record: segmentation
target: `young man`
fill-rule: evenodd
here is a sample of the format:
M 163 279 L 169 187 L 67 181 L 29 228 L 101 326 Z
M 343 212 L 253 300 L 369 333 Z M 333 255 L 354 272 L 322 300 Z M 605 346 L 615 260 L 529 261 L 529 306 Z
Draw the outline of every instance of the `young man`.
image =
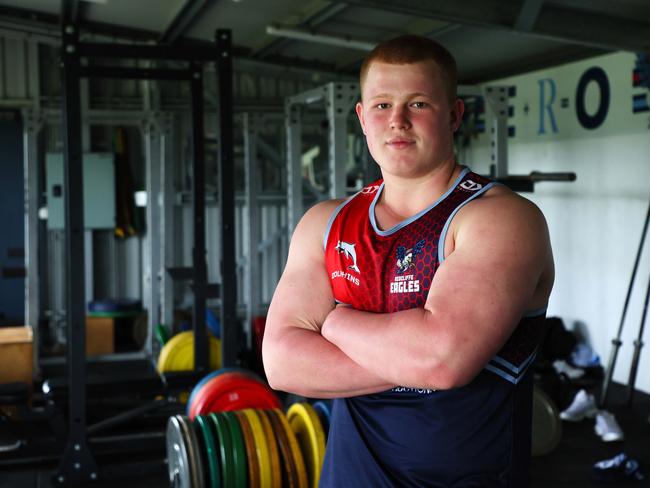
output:
M 451 486 L 456 487 L 527 487 L 531 445 L 532 361 L 543 334 L 545 312 L 554 277 L 552 256 L 545 219 L 532 203 L 455 163 L 452 137 L 461 122 L 464 106 L 456 96 L 456 64 L 450 54 L 433 40 L 406 35 L 380 44 L 369 55 L 361 69 L 361 101 L 355 107 L 371 153 L 380 168 L 384 180 L 371 184 L 350 199 L 318 203 L 305 214 L 294 233 L 285 270 L 275 292 L 268 315 L 263 351 L 266 372 L 272 387 L 310 397 L 335 398 L 321 487 Z

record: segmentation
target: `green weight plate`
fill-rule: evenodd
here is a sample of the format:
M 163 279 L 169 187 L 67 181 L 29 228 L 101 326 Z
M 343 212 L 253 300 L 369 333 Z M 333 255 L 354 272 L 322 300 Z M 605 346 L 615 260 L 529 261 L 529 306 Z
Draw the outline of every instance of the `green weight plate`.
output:
M 198 447 L 198 441 L 194 429 L 190 420 L 184 416 L 178 416 L 183 429 L 183 433 L 186 443 L 188 454 L 188 458 L 190 470 L 190 474 L 192 481 L 192 488 L 205 488 L 204 479 L 203 467 Z
M 247 476 L 247 470 L 246 451 L 242 431 L 238 421 L 233 412 L 223 412 L 222 414 L 228 422 L 233 446 L 233 450 L 235 469 L 235 488 L 247 488 L 248 483 Z
M 196 439 L 196 450 L 198 457 L 198 461 L 203 469 L 203 477 L 204 475 L 203 483 L 205 486 L 209 486 L 208 474 L 208 458 L 206 450 L 205 443 L 203 440 L 203 434 L 201 433 L 201 429 L 197 423 L 190 420 L 189 427 L 191 429 L 194 431 L 194 436 Z
M 229 488 L 235 486 L 235 469 L 232 442 L 230 433 L 228 423 L 221 413 L 210 413 L 208 416 L 211 420 L 217 432 L 218 438 L 219 438 L 222 480 L 222 486 Z
M 204 416 L 197 416 L 194 421 L 196 426 L 198 426 L 203 440 L 205 456 L 207 463 L 209 476 L 208 477 L 209 482 L 207 484 L 212 488 L 221 488 L 221 474 L 219 462 L 219 453 L 217 448 L 217 444 L 209 419 Z
M 539 388 L 535 386 L 533 392 L 532 423 L 532 447 L 531 451 L 533 456 L 543 455 L 549 453 L 555 449 L 561 440 L 562 432 L 562 426 L 558 411 L 553 401 Z
M 170 486 L 181 488 L 192 488 L 192 479 L 190 474 L 190 470 L 188 452 L 185 437 L 183 433 L 183 428 L 179 419 L 180 416 L 173 416 L 168 419 L 166 433 L 167 462 Z

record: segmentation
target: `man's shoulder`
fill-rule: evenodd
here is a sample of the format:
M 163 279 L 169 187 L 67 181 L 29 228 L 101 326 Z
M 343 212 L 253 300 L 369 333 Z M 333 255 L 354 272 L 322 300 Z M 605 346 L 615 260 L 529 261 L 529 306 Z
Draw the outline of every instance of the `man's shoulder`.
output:
M 495 185 L 479 198 L 474 199 L 461 209 L 455 221 L 456 230 L 466 226 L 474 227 L 476 225 L 483 226 L 488 224 L 496 228 L 504 227 L 510 228 L 514 225 L 520 225 L 530 230 L 536 227 L 543 231 L 546 227 L 546 222 L 540 209 L 531 201 L 503 185 Z
M 327 228 L 330 219 L 336 209 L 346 199 L 333 199 L 321 201 L 315 204 L 307 210 L 300 220 L 292 237 L 292 241 L 296 241 L 304 245 L 318 244 L 319 248 L 322 242 L 322 238 Z
M 331 199 L 318 202 L 308 209 L 303 218 L 312 221 L 327 223 L 330 217 L 339 205 L 346 201 L 345 197 L 338 199 Z

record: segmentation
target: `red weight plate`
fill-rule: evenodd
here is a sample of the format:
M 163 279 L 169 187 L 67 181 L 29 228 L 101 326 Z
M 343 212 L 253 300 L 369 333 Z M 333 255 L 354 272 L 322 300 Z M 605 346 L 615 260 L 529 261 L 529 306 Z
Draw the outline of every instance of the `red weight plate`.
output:
M 215 378 L 205 385 L 206 393 L 200 396 L 198 394 L 193 406 L 193 415 L 204 415 L 211 412 L 238 410 L 249 408 L 281 408 L 281 402 L 271 389 L 257 381 L 239 376 L 232 376 L 222 375 Z
M 201 415 L 196 411 L 196 406 L 200 404 L 204 404 L 207 399 L 213 394 L 212 390 L 214 387 L 213 383 L 217 378 L 222 377 L 230 378 L 235 377 L 250 379 L 252 381 L 259 381 L 239 371 L 231 371 L 229 372 L 223 372 L 219 374 L 216 374 L 203 383 L 199 388 L 194 389 L 188 402 L 187 415 L 192 419 L 194 419 L 196 415 Z

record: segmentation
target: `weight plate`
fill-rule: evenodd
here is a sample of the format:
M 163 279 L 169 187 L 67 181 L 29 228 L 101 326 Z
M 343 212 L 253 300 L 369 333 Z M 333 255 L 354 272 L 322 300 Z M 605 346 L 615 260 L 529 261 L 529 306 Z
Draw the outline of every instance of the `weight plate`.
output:
M 532 421 L 532 447 L 531 451 L 533 456 L 543 455 L 549 453 L 555 449 L 561 440 L 562 432 L 562 426 L 558 411 L 553 401 L 539 388 L 535 386 L 533 392 Z
M 235 487 L 235 469 L 232 442 L 228 425 L 227 420 L 223 417 L 221 413 L 210 413 L 208 416 L 216 429 L 219 440 L 219 446 L 221 465 L 222 485 L 225 488 Z
M 192 488 L 192 481 L 190 471 L 188 452 L 182 426 L 178 416 L 173 416 L 168 419 L 166 433 L 166 439 L 167 459 L 169 479 L 170 485 L 178 488 Z
M 319 400 L 312 405 L 318 416 L 321 422 L 325 435 L 327 436 L 329 430 L 329 426 L 331 414 L 331 402 L 327 401 Z
M 212 400 L 219 397 L 224 392 L 222 386 L 227 379 L 239 378 L 242 382 L 251 381 L 257 382 L 257 380 L 252 380 L 247 376 L 237 371 L 225 371 L 220 374 L 214 376 L 204 383 L 188 404 L 187 410 L 189 418 L 192 418 L 196 415 L 219 411 L 230 410 L 235 409 L 218 409 L 203 411 L 197 410 L 200 408 L 205 408 L 205 405 L 209 405 Z M 265 386 L 261 382 L 260 385 Z
M 249 485 L 252 488 L 261 488 L 260 469 L 256 451 L 255 440 L 251 427 L 246 415 L 241 411 L 233 411 L 239 423 L 243 435 L 246 452 L 248 473 Z
M 204 480 L 205 480 L 201 458 L 198 447 L 198 443 L 192 422 L 186 416 L 179 416 L 179 420 L 182 426 L 188 453 L 188 458 L 190 469 L 190 474 L 192 481 L 192 488 L 204 488 Z
M 196 384 L 191 393 L 187 405 L 187 415 L 190 416 L 190 409 L 196 395 L 208 381 L 218 376 L 228 373 L 236 373 L 248 378 L 258 380 L 262 384 L 266 384 L 254 373 L 243 368 L 232 367 L 228 368 L 221 368 L 206 375 Z
M 308 488 L 309 484 L 307 478 L 307 472 L 304 459 L 297 439 L 291 428 L 285 415 L 280 409 L 273 409 L 286 432 L 289 443 L 297 471 L 297 479 L 299 488 Z
M 194 338 L 193 331 L 186 331 L 177 334 L 164 344 L 160 352 L 158 360 L 157 368 L 160 373 L 175 371 L 188 371 L 194 369 Z M 209 335 L 209 365 L 211 369 L 218 369 L 221 365 L 221 341 Z
M 208 475 L 208 461 L 206 447 L 201 430 L 200 426 L 195 422 L 189 421 L 189 428 L 194 431 L 194 436 L 196 440 L 196 447 L 198 459 L 198 463 L 202 466 L 204 473 L 204 484 L 209 484 Z
M 283 476 L 283 482 L 281 486 L 291 488 L 299 488 L 297 466 L 292 451 L 290 442 L 287 433 L 279 417 L 283 413 L 279 410 L 265 410 L 272 425 L 277 443 L 279 449 Z
M 211 424 L 208 418 L 204 416 L 197 416 L 194 420 L 195 424 L 199 427 L 203 441 L 205 452 L 205 457 L 207 460 L 209 478 L 209 483 L 206 483 L 212 488 L 221 488 L 221 475 L 219 461 L 219 454 L 216 441 Z
M 124 298 L 125 299 L 104 299 L 92 301 L 88 303 L 88 312 L 93 313 L 117 314 L 124 313 L 131 313 L 138 312 L 142 310 L 141 300 Z
M 287 419 L 291 428 L 297 439 L 306 466 L 309 483 L 312 488 L 318 488 L 319 479 L 325 455 L 325 436 L 317 414 L 309 403 L 295 403 L 287 410 Z
M 282 470 L 280 462 L 280 456 L 273 428 L 268 416 L 267 411 L 261 409 L 256 411 L 261 421 L 268 446 L 271 465 L 272 481 L 271 488 L 282 488 Z
M 281 404 L 278 398 L 269 387 L 258 382 L 238 375 L 226 373 L 207 382 L 197 394 L 190 411 L 191 416 L 200 415 L 212 412 L 236 410 L 248 408 L 279 408 Z
M 215 385 L 211 384 L 216 377 L 225 375 L 229 377 L 238 376 L 242 378 L 246 378 L 246 376 L 238 372 L 230 372 L 219 370 L 214 373 L 221 373 L 213 376 L 203 383 L 197 390 L 196 386 L 192 391 L 192 395 L 188 401 L 187 406 L 187 415 L 191 418 L 198 414 L 197 410 L 197 406 L 204 405 L 206 401 L 209 401 L 210 397 L 215 394 Z M 204 414 L 210 412 L 201 412 Z
M 222 414 L 228 422 L 233 446 L 233 450 L 235 469 L 235 488 L 247 488 L 248 481 L 247 478 L 247 468 L 246 453 L 243 436 L 242 432 L 236 417 L 233 412 L 223 412 Z
M 246 416 L 251 427 L 255 441 L 256 453 L 257 458 L 260 468 L 260 473 L 261 485 L 264 487 L 270 487 L 273 477 L 271 470 L 271 466 L 269 454 L 269 448 L 260 419 L 256 411 L 252 409 L 246 409 L 242 411 Z

